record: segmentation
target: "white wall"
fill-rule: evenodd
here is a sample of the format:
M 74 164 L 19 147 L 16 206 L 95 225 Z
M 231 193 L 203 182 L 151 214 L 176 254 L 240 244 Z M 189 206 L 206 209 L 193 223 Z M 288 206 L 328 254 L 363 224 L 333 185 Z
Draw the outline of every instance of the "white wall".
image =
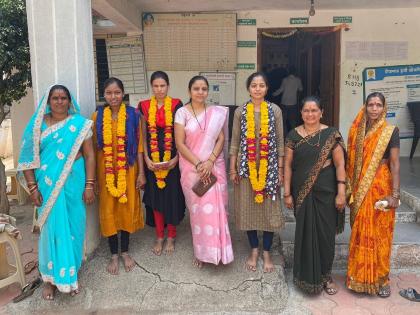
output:
M 340 102 L 340 129 L 346 139 L 352 121 L 363 103 L 363 87 L 348 87 L 344 85 L 345 78 L 350 74 L 358 74 L 362 83 L 362 72 L 364 68 L 378 66 L 408 64 L 420 63 L 420 38 L 418 32 L 420 28 L 420 8 L 398 9 L 359 10 L 325 11 L 317 10 L 316 15 L 310 18 L 309 24 L 298 27 L 331 26 L 337 25 L 332 22 L 333 16 L 353 16 L 349 31 L 342 31 L 341 57 Z M 369 61 L 349 60 L 345 59 L 345 45 L 346 41 L 408 41 L 408 60 L 387 61 L 381 60 Z M 289 22 L 290 17 L 302 17 L 307 16 L 307 11 L 247 11 L 237 12 L 239 19 L 255 18 L 257 26 L 247 26 L 237 25 L 237 40 L 243 41 L 250 40 L 257 41 L 257 28 L 264 28 L 293 27 Z M 188 99 L 187 90 L 188 80 L 197 72 L 169 71 L 171 83 L 171 96 L 180 98 L 184 101 Z M 255 70 L 237 70 L 236 101 L 239 105 L 248 99 L 248 93 L 245 88 L 246 77 Z M 257 48 L 238 48 L 238 63 L 257 63 Z M 411 139 L 401 140 L 401 156 L 408 156 L 411 145 Z M 148 95 L 132 95 L 130 99 L 131 104 L 136 104 L 138 100 L 148 97 Z M 419 149 L 416 155 L 420 155 Z

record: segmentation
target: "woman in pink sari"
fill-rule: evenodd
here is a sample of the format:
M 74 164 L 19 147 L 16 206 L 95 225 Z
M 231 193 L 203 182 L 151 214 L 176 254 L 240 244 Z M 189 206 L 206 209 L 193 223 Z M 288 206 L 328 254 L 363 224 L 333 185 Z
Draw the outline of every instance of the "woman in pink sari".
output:
M 181 182 L 187 207 L 189 210 L 193 241 L 194 254 L 195 258 L 193 264 L 199 268 L 205 263 L 211 263 L 216 265 L 220 262 L 227 264 L 233 261 L 233 253 L 226 212 L 228 195 L 226 170 L 224 157 L 225 129 L 227 118 L 227 109 L 219 106 L 207 106 L 205 102 L 208 95 L 209 84 L 206 78 L 202 76 L 194 76 L 189 83 L 190 102 L 178 110 L 175 117 L 175 137 L 177 149 L 180 154 L 179 163 L 181 174 Z M 216 182 L 201 198 L 193 192 L 192 187 L 200 180 L 205 184 L 210 182 L 210 174 L 216 175 Z

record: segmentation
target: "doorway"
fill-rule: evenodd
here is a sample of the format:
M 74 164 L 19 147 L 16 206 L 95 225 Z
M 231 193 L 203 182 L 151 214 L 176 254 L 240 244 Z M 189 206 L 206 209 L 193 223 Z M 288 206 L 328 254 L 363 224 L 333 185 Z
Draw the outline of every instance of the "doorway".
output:
M 295 69 L 297 76 L 301 79 L 303 90 L 298 96 L 299 105 L 304 96 L 315 95 L 319 97 L 324 108 L 322 123 L 339 128 L 340 55 L 341 37 L 341 31 L 330 27 L 317 27 L 315 28 L 282 28 L 258 29 L 258 69 L 266 74 L 269 80 L 270 87 L 267 98 L 271 101 L 279 105 L 281 104 L 281 96 L 272 96 L 273 92 L 279 89 L 282 81 L 288 74 L 289 69 Z

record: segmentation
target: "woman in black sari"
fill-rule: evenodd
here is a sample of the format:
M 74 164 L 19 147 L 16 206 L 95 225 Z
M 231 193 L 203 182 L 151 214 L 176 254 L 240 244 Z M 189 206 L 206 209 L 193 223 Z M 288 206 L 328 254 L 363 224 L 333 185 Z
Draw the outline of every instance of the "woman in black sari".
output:
M 285 169 L 284 176 L 284 201 L 287 208 L 294 209 L 296 220 L 295 240 L 293 273 L 295 284 L 307 293 L 318 293 L 323 289 L 330 295 L 337 293 L 337 288 L 331 279 L 331 270 L 334 258 L 335 242 L 335 235 L 343 231 L 344 225 L 345 189 L 345 158 L 344 143 L 338 130 L 320 123 L 322 115 L 322 108 L 318 98 L 314 97 L 308 97 L 303 100 L 301 113 L 304 124 L 290 131 L 286 139 Z

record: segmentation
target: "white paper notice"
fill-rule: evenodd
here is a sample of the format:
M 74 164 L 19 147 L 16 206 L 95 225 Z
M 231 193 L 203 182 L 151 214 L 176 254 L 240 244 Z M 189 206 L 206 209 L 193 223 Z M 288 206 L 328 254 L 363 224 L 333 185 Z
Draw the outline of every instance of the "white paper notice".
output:
M 372 42 L 358 41 L 347 41 L 345 44 L 345 51 L 346 59 L 353 60 L 408 60 L 408 41 L 395 42 L 397 41 L 376 41 Z

